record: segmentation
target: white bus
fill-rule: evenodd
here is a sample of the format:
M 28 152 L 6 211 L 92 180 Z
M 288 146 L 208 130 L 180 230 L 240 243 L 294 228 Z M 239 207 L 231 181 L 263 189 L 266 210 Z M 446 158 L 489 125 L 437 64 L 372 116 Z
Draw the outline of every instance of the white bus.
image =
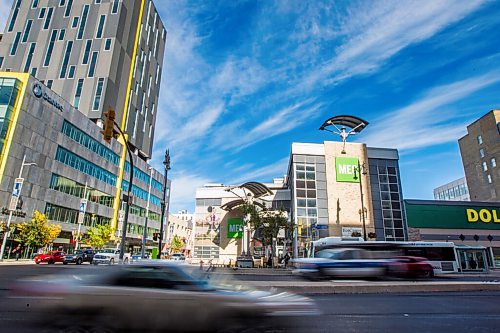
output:
M 361 238 L 355 237 L 349 237 L 345 238 L 339 237 L 325 237 L 307 244 L 307 249 L 308 257 L 314 257 L 316 252 L 323 249 L 334 248 L 361 248 L 372 251 L 378 252 L 380 257 L 386 255 L 387 257 L 400 256 L 406 256 L 423 257 L 427 259 L 434 269 L 434 274 L 451 273 L 457 273 L 459 268 L 455 246 L 453 242 L 400 242 L 378 241 L 365 241 Z

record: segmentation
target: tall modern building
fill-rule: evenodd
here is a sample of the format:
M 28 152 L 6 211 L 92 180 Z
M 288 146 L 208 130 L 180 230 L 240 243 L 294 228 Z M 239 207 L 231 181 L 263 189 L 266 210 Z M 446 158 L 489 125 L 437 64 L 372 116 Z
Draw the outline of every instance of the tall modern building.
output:
M 456 201 L 470 201 L 469 191 L 468 190 L 466 178 L 464 177 L 453 181 L 438 187 L 433 190 L 434 198 L 435 200 Z
M 485 115 L 468 126 L 467 127 L 467 135 L 459 139 L 460 150 L 470 195 L 471 201 L 500 201 L 500 168 L 496 165 L 500 158 L 500 110 L 492 110 Z
M 29 73 L 39 80 L 90 119 L 99 124 L 104 112 L 111 106 L 116 112 L 116 121 L 128 135 L 130 143 L 136 148 L 136 155 L 145 161 L 151 157 L 166 36 L 166 31 L 154 5 L 152 0 L 35 0 L 27 1 L 15 0 L 0 45 L 0 70 Z

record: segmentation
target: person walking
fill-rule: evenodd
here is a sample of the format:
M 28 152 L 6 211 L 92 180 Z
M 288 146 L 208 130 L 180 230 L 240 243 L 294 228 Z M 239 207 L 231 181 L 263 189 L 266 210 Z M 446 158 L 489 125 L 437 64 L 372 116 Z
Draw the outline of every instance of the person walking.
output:
M 284 260 L 284 267 L 287 268 L 289 260 L 290 260 L 290 256 L 288 252 L 287 252 L 284 257 L 283 262 Z
M 18 245 L 13 251 L 13 252 L 15 255 L 16 261 L 18 261 L 21 255 L 21 250 L 22 252 L 21 246 L 19 243 Z

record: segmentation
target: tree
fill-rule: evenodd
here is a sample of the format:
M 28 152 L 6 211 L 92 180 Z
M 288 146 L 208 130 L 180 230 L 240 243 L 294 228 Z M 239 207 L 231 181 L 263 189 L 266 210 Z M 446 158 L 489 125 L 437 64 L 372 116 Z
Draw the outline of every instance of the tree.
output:
M 47 219 L 45 214 L 41 214 L 39 211 L 35 211 L 31 221 L 22 223 L 18 225 L 20 242 L 25 245 L 27 245 L 36 248 L 44 247 L 52 244 L 54 240 L 58 237 L 61 231 L 61 226 L 54 224 L 50 224 Z
M 172 252 L 176 253 L 177 252 L 181 252 L 182 249 L 185 245 L 183 241 L 178 235 L 174 235 L 174 236 L 171 242 L 170 247 L 172 251 Z
M 84 241 L 88 244 L 95 249 L 100 249 L 104 247 L 110 241 L 115 229 L 108 225 L 98 225 L 95 227 L 91 227 L 87 229 L 86 239 Z

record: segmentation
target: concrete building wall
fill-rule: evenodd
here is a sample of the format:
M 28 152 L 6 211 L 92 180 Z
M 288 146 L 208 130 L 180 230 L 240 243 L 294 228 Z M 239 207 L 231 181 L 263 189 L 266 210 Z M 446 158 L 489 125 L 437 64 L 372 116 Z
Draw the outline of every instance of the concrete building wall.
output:
M 500 201 L 500 167 L 497 165 L 500 160 L 500 110 L 492 110 L 467 127 L 468 134 L 459 139 L 459 145 L 470 195 L 471 201 Z

